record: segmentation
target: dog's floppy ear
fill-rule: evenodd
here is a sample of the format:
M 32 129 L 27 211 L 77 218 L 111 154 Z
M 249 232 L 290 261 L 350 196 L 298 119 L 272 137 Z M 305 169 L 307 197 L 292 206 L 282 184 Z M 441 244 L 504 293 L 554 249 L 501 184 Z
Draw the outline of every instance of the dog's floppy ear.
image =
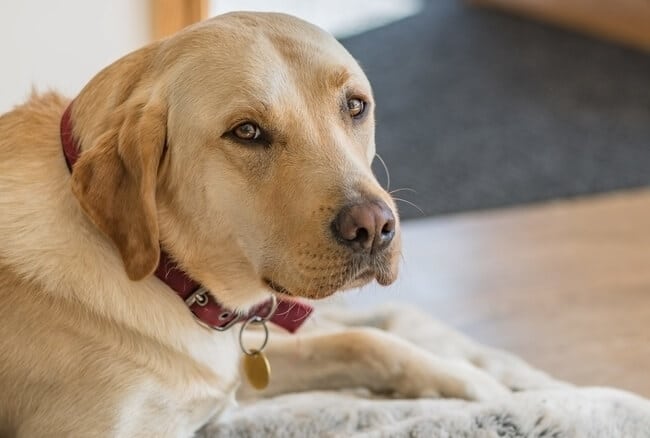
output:
M 109 119 L 108 128 L 87 151 L 83 152 L 74 167 L 72 178 L 72 190 L 85 212 L 98 228 L 112 240 L 119 250 L 129 279 L 139 280 L 151 274 L 158 264 L 160 250 L 156 203 L 156 190 L 158 169 L 165 145 L 167 110 L 166 105 L 156 100 L 144 102 L 125 102 Z

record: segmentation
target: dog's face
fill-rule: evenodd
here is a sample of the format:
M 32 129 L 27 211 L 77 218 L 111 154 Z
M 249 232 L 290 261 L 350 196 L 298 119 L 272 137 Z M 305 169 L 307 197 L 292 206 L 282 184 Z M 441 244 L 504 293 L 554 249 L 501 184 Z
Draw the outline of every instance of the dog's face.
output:
M 379 186 L 369 166 L 375 155 L 373 101 L 370 85 L 357 63 L 334 38 L 315 27 L 286 15 L 241 13 L 223 16 L 198 25 L 162 43 L 157 60 L 156 97 L 139 106 L 142 120 L 151 107 L 160 113 L 138 122 L 139 136 L 164 128 L 166 148 L 153 150 L 156 188 L 156 220 L 162 244 L 192 276 L 209 288 L 223 302 L 232 306 L 248 305 L 262 298 L 271 289 L 292 295 L 319 299 L 340 290 L 365 284 L 375 278 L 382 284 L 389 284 L 396 278 L 400 245 L 398 215 L 391 197 Z M 139 244 L 123 251 L 118 241 L 123 256 L 130 251 L 152 251 Z M 156 128 L 156 120 L 164 120 L 162 128 Z

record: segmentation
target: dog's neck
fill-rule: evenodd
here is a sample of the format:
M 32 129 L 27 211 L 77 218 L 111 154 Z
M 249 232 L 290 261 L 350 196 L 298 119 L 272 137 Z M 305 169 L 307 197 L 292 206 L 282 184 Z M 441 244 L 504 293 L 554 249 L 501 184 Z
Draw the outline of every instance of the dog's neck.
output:
M 267 319 L 272 314 L 270 318 L 272 322 L 289 331 L 293 332 L 299 328 L 312 311 L 311 306 L 291 300 L 279 299 L 276 307 L 274 299 L 267 301 L 256 306 L 245 314 L 234 312 L 226 308 L 216 301 L 214 297 L 186 274 L 174 261 L 170 255 L 162 251 L 160 256 L 159 263 L 155 271 L 155 275 L 175 292 L 185 303 L 197 319 L 205 325 L 216 330 L 224 330 L 239 322 L 256 317 Z M 73 134 L 72 113 L 73 101 L 66 109 L 61 118 L 60 127 L 60 135 L 63 152 L 68 169 L 72 172 L 74 164 L 79 158 L 81 151 Z

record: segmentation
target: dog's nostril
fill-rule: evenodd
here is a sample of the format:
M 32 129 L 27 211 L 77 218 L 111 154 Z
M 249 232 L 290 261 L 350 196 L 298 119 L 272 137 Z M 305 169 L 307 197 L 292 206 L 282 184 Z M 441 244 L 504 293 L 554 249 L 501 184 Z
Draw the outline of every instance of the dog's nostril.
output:
M 365 228 L 358 228 L 356 232 L 356 235 L 354 239 L 351 240 L 361 243 L 369 241 L 370 237 L 370 235 L 367 229 Z
M 395 222 L 394 220 L 390 220 L 386 222 L 381 231 L 382 235 L 387 236 L 395 233 Z

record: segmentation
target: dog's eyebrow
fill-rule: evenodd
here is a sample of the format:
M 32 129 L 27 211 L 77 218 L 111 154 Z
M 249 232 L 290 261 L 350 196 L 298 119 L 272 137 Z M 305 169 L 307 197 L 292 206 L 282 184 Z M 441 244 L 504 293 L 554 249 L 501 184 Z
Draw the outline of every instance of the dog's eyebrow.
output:
M 341 88 L 349 82 L 351 75 L 348 69 L 344 67 L 338 67 L 328 72 L 327 82 L 331 84 L 336 88 Z

